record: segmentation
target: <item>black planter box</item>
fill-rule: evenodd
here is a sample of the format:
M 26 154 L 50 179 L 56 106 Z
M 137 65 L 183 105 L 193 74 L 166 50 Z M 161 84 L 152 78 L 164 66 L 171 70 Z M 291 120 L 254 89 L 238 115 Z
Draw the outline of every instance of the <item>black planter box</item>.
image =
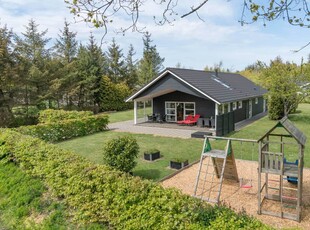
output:
M 179 162 L 171 160 L 170 163 L 170 168 L 176 169 L 180 169 L 188 165 L 188 160 L 182 161 L 184 162 Z
M 159 158 L 160 158 L 160 151 L 156 151 L 158 152 L 148 153 L 144 153 L 144 159 L 149 161 L 153 161 Z

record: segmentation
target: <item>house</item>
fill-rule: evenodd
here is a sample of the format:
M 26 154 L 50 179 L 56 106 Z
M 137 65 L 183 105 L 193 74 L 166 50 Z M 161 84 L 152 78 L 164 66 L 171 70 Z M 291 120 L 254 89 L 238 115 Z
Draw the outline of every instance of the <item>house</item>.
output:
M 249 118 L 260 113 L 265 112 L 266 108 L 266 102 L 263 96 L 267 91 L 239 74 L 216 72 L 210 72 L 197 70 L 174 68 L 166 68 L 161 74 L 132 95 L 125 101 L 134 101 L 134 123 L 137 124 L 137 102 L 151 101 L 153 113 L 165 115 L 166 122 L 176 122 L 182 120 L 189 114 L 199 114 L 204 118 L 210 118 L 215 120 L 215 129 L 224 128 L 221 126 L 228 126 L 219 123 L 219 116 L 224 115 L 233 114 L 233 122 L 235 123 Z

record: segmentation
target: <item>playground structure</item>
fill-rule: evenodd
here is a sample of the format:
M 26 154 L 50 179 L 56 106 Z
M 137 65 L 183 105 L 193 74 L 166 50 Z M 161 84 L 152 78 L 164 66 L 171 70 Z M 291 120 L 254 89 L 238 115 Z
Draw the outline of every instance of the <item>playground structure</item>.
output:
M 290 219 L 300 222 L 301 220 L 303 177 L 303 164 L 306 136 L 299 130 L 285 117 L 259 139 L 255 140 L 246 139 L 206 136 L 204 143 L 195 184 L 194 195 L 196 197 L 209 202 L 219 204 L 223 181 L 227 179 L 236 183 L 240 182 L 240 189 L 252 188 L 253 177 L 250 180 L 247 184 L 243 178 L 239 179 L 235 161 L 232 141 L 257 143 L 258 147 L 257 183 L 258 189 L 257 190 L 258 208 L 257 213 Z M 225 150 L 212 149 L 210 139 L 223 140 L 227 141 Z M 295 142 L 291 142 L 292 138 Z

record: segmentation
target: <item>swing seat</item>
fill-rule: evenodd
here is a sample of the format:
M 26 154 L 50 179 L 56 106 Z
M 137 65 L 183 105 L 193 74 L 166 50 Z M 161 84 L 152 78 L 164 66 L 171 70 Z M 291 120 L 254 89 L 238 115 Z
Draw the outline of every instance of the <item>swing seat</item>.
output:
M 248 189 L 253 187 L 252 183 L 252 179 L 246 180 L 247 183 L 243 183 L 244 181 L 244 179 L 242 178 L 240 178 L 240 188 L 244 188 Z

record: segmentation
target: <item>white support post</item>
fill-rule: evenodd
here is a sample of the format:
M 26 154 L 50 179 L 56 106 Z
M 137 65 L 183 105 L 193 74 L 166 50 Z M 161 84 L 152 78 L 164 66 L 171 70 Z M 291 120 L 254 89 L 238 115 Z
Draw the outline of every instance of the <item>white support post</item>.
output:
M 215 131 L 217 130 L 217 126 L 216 128 L 217 122 L 218 108 L 218 104 L 215 103 Z
M 232 111 L 231 110 L 231 103 L 228 103 L 228 112 Z
M 144 111 L 144 120 L 146 121 L 147 120 L 146 117 L 146 105 L 145 101 L 143 101 Z
M 153 97 L 151 100 L 151 112 L 153 115 Z
M 137 124 L 137 102 L 138 101 L 134 100 L 134 124 Z

